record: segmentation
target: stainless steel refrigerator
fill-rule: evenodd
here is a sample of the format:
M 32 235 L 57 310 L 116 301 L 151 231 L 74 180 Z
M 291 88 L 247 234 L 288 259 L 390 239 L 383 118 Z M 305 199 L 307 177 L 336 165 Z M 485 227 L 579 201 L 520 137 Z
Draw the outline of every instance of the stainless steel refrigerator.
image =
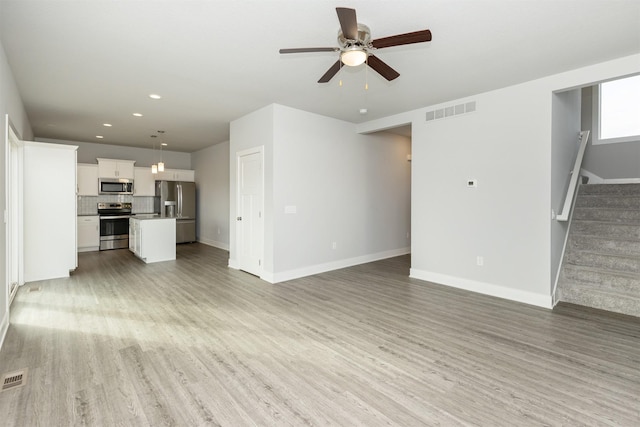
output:
M 176 217 L 176 243 L 196 242 L 196 188 L 194 182 L 174 181 L 156 181 L 155 212 L 164 217 Z

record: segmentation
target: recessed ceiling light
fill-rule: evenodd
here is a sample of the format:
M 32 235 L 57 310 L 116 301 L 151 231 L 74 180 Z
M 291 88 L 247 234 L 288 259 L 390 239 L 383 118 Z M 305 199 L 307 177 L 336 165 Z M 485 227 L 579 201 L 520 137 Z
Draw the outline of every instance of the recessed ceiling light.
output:
M 133 113 L 132 115 L 136 117 L 141 117 L 144 115 L 140 113 Z
M 112 124 L 108 123 L 104 123 L 103 126 L 108 127 L 112 127 Z
M 168 144 L 166 143 L 161 143 L 162 146 L 168 146 Z
M 156 94 L 151 94 L 150 93 L 149 98 L 153 99 L 158 100 L 162 98 L 160 95 Z
M 101 135 L 97 135 L 96 138 L 101 139 L 105 138 Z

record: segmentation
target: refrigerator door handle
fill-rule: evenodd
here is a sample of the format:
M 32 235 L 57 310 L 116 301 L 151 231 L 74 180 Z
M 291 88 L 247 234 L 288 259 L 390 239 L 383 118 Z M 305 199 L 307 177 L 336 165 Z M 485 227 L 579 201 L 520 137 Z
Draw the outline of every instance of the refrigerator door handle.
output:
M 177 186 L 178 198 L 178 204 L 177 215 L 179 218 L 182 217 L 182 187 L 179 183 Z

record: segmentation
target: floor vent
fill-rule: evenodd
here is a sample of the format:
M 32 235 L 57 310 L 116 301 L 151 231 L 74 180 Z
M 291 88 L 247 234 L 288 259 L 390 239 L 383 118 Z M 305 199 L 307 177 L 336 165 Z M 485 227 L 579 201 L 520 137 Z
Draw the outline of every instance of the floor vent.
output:
M 38 292 L 42 290 L 43 289 L 39 286 L 33 286 L 29 288 L 29 292 Z
M 2 388 L 0 391 L 3 391 L 23 386 L 25 384 L 26 378 L 27 368 L 21 370 L 9 373 L 3 375 L 2 380 Z

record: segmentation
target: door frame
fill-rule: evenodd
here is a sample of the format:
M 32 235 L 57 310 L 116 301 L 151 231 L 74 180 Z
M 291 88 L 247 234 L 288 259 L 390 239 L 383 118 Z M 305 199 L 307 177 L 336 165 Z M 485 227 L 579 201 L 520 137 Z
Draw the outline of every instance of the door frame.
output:
M 235 232 L 236 236 L 237 268 L 243 271 L 248 272 L 243 268 L 240 255 L 242 251 L 242 233 L 241 235 L 242 227 L 237 219 L 240 215 L 241 199 L 241 169 L 240 164 L 242 157 L 254 154 L 259 154 L 261 163 L 261 191 L 262 195 L 259 209 L 262 221 L 260 241 L 261 241 L 260 256 L 261 261 L 259 270 L 257 275 L 261 277 L 264 270 L 265 241 L 264 210 L 265 189 L 264 166 L 264 146 L 258 146 L 236 152 L 236 204 L 235 208 L 236 214 L 236 228 Z M 256 272 L 249 272 L 251 275 Z
M 24 183 L 23 179 L 24 163 L 24 147 L 7 114 L 5 118 L 5 209 L 4 214 L 6 239 L 5 244 L 6 280 L 7 303 L 10 307 L 18 288 L 24 284 L 24 256 L 23 249 L 24 235 L 23 214 L 24 204 L 23 195 Z

